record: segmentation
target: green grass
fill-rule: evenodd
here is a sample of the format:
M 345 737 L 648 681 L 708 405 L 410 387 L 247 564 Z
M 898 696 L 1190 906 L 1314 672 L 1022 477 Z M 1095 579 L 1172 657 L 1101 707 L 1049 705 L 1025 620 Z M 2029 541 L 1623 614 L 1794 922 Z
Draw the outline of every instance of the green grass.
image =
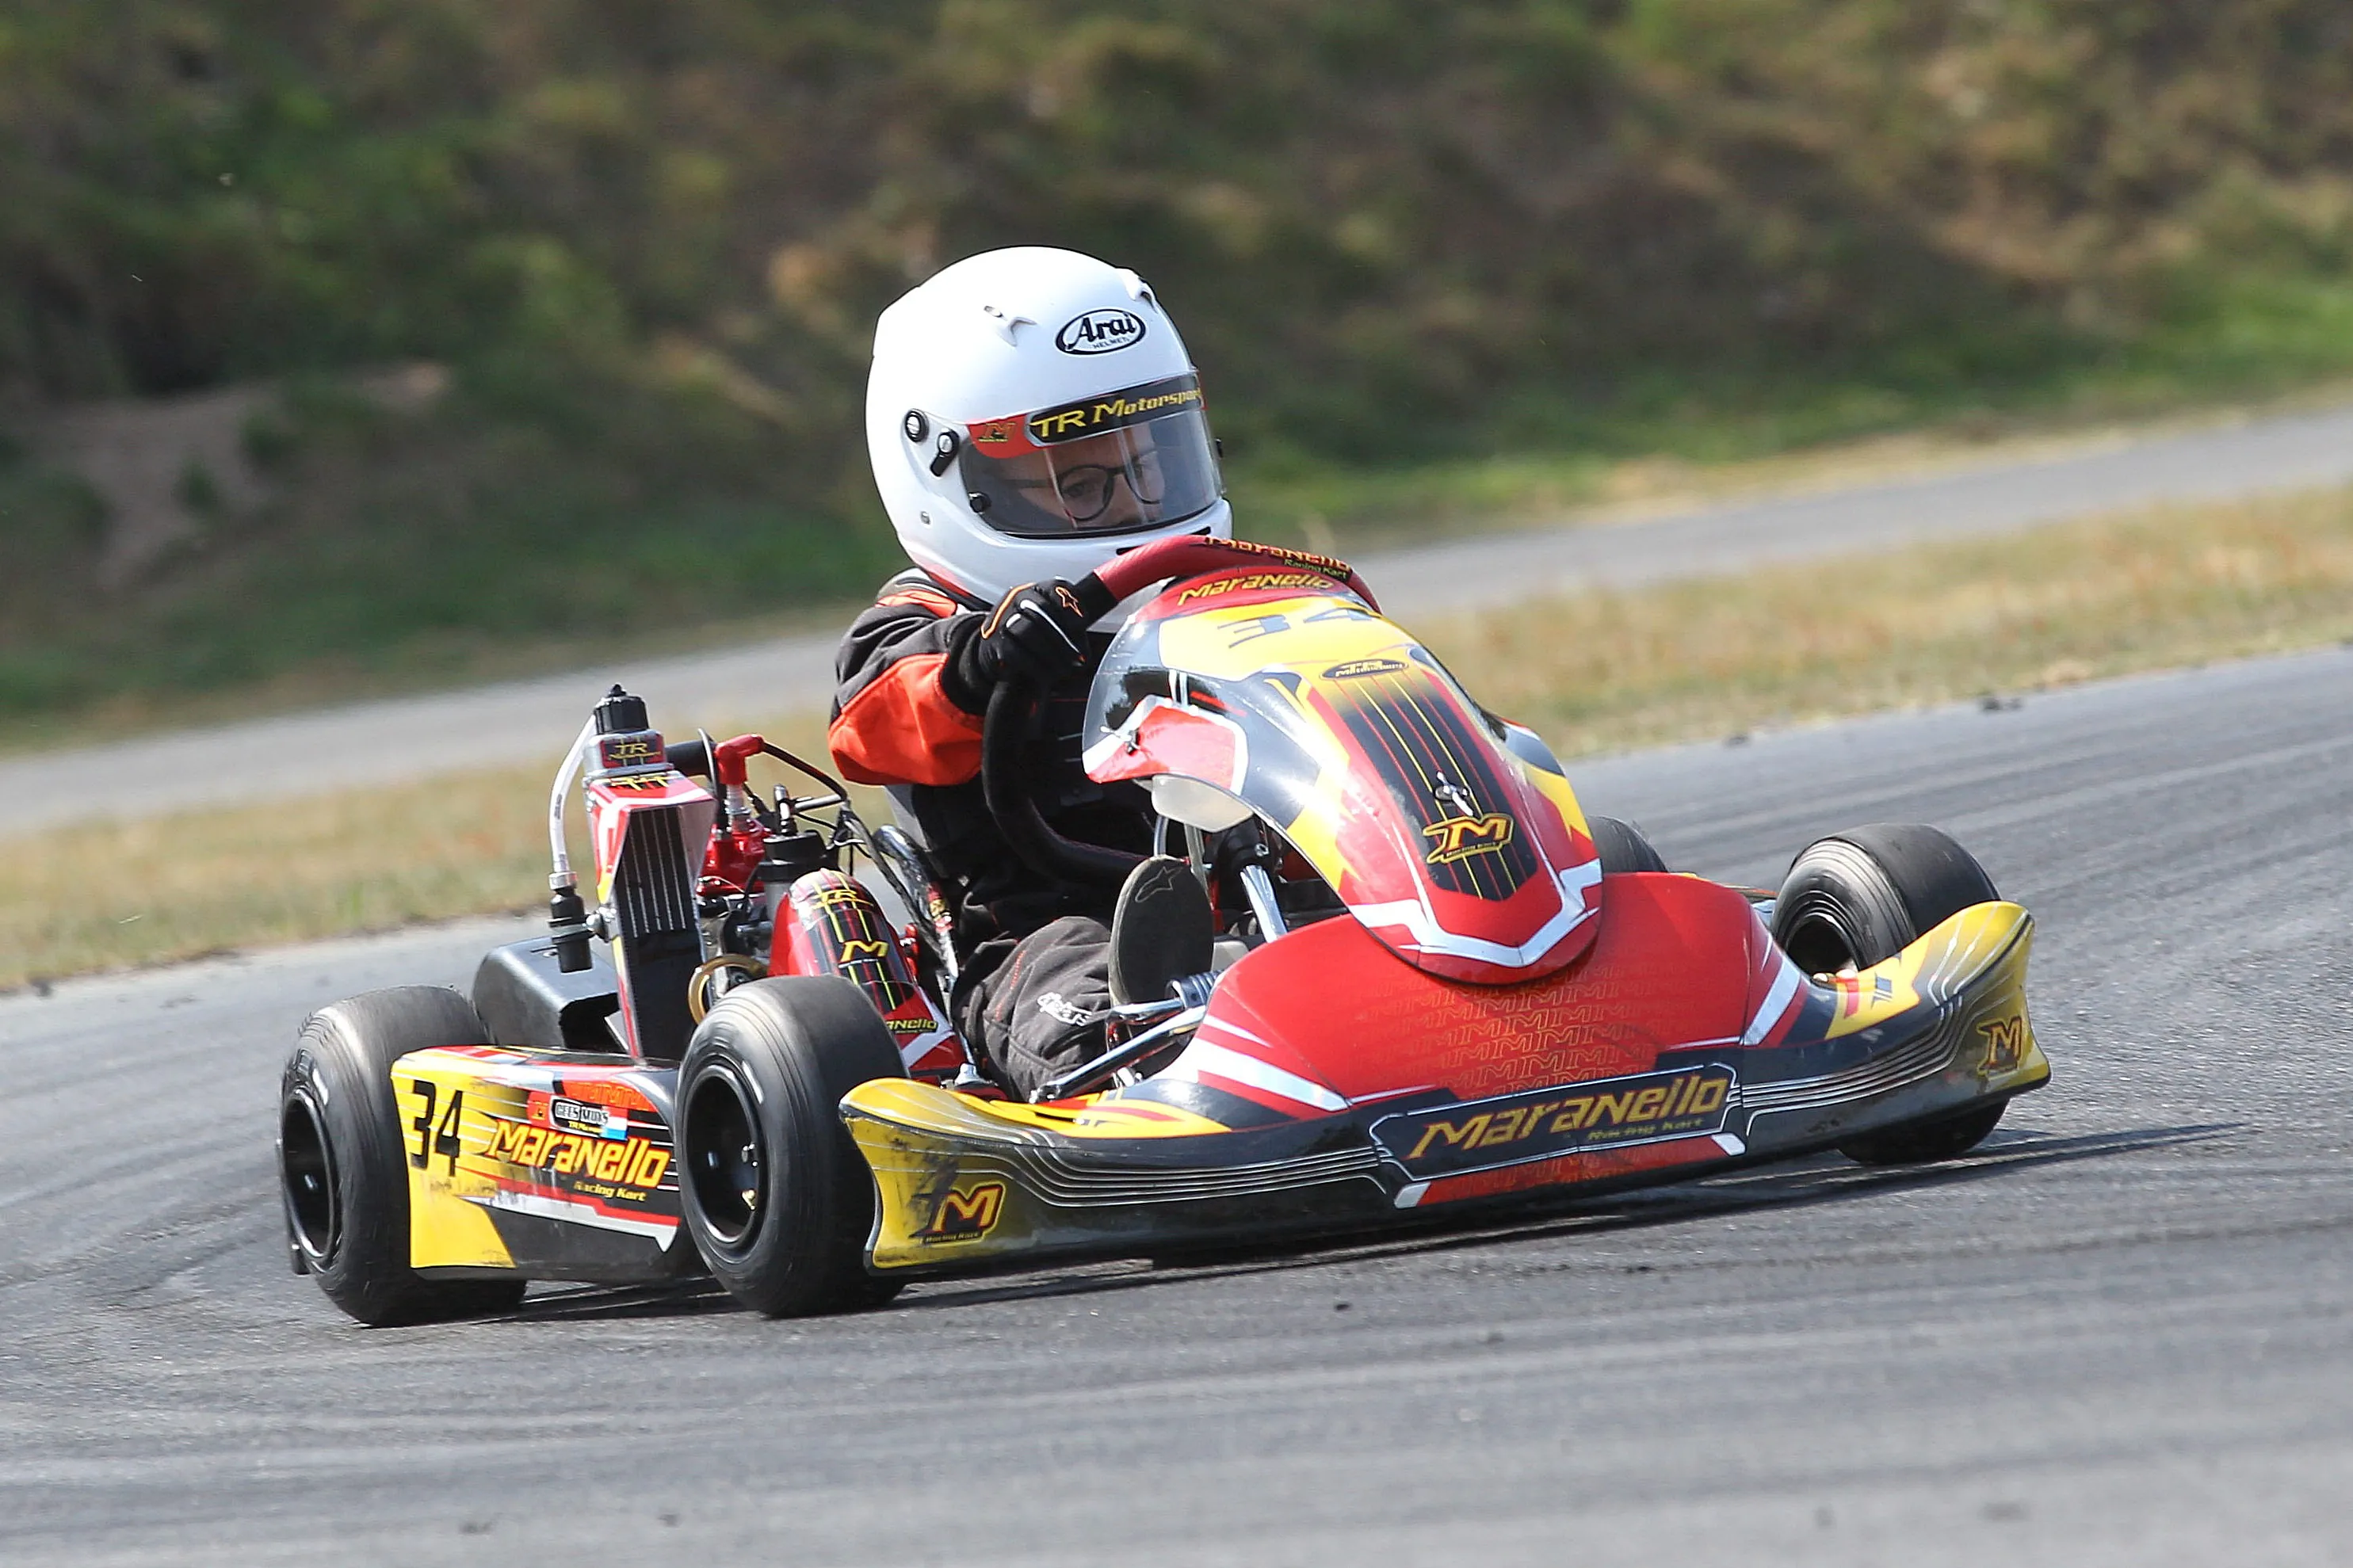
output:
M 1566 755 L 1683 740 L 1993 693 L 2046 689 L 2094 678 L 2315 646 L 2353 636 L 2353 489 L 2206 506 L 2168 508 L 1989 538 L 1620 593 L 1584 594 L 1420 628 L 1425 638 L 1482 701 L 1541 730 Z
M 1982 0 L 913 0 L 383 5 L 375 0 L 33 0 L 0 19 L 0 414 L 21 455 L 0 476 L 0 744 L 543 667 L 608 639 L 681 638 L 856 596 L 891 564 L 866 474 L 860 414 L 876 313 L 918 277 L 1003 244 L 1062 244 L 1136 268 L 1167 302 L 1207 379 L 1246 531 L 1332 545 L 1525 520 L 1900 430 L 1998 434 L 2264 396 L 2353 373 L 2353 70 L 2341 0 L 1987 4 Z M 265 384 L 290 389 L 289 412 L 250 431 L 275 499 L 242 511 L 196 482 L 201 534 L 132 583 L 100 584 L 89 511 L 40 448 L 56 405 Z M 443 404 L 394 417 L 351 394 L 370 370 L 418 361 L 448 371 Z

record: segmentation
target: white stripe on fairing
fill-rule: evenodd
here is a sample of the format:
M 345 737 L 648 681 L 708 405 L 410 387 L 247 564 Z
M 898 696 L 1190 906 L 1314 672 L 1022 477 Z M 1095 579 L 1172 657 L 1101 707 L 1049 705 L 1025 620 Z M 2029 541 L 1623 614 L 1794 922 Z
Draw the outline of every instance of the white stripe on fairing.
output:
M 678 1223 L 630 1219 L 601 1213 L 590 1205 L 541 1195 L 501 1191 L 486 1196 L 468 1195 L 468 1200 L 479 1205 L 591 1227 L 638 1236 L 668 1246 Z
M 951 1031 L 943 1026 L 914 1038 L 912 1043 L 900 1048 L 903 1067 L 911 1068 L 947 1038 Z
M 1200 1073 L 1207 1072 L 1324 1110 L 1334 1111 L 1348 1109 L 1346 1100 L 1325 1087 L 1243 1054 L 1209 1043 L 1198 1035 L 1174 1064 L 1158 1077 L 1198 1082 Z M 1219 1026 L 1204 1024 L 1202 1033 Z
M 1436 1089 L 1440 1087 L 1433 1084 L 1419 1084 L 1385 1090 L 1364 1096 L 1350 1098 L 1352 1106 L 1360 1106 L 1426 1092 Z
M 1271 1048 L 1269 1042 L 1249 1030 L 1224 1019 L 1208 1022 L 1204 1026 L 1262 1048 Z
M 1583 901 L 1586 890 L 1602 879 L 1599 858 L 1556 875 L 1564 907 L 1524 945 L 1514 947 L 1445 931 L 1419 899 L 1352 907 L 1352 912 L 1366 925 L 1402 927 L 1412 935 L 1414 949 L 1475 960 L 1508 968 L 1523 966 L 1544 955 L 1577 926 L 1597 911 Z
M 1778 973 L 1773 985 L 1740 1038 L 1740 1044 L 1746 1047 L 1757 1045 L 1787 1009 L 1800 983 L 1801 975 L 1793 962 L 1782 955 Z

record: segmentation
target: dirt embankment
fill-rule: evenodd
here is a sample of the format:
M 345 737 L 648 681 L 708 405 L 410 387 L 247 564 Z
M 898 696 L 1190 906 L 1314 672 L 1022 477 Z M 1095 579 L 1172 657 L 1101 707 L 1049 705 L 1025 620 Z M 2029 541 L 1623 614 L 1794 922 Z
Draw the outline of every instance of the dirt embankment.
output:
M 259 460 L 282 416 L 280 388 L 273 383 L 253 383 L 158 397 L 113 399 L 63 405 L 26 422 L 35 458 L 70 473 L 89 487 L 100 506 L 103 542 L 96 562 L 95 586 L 110 595 L 136 582 L 176 546 L 198 541 L 213 521 L 249 514 L 272 498 L 271 479 Z M 353 375 L 346 384 L 351 392 L 374 405 L 412 413 L 430 405 L 448 389 L 448 373 L 438 364 L 417 363 Z

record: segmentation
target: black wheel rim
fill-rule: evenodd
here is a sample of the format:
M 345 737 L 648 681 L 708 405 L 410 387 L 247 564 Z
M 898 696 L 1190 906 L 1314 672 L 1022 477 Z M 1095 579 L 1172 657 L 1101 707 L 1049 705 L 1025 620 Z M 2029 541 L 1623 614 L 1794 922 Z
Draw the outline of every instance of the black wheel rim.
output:
M 281 1181 L 297 1244 L 312 1262 L 322 1265 L 332 1260 L 340 1238 L 342 1210 L 340 1188 L 332 1152 L 318 1109 L 305 1091 L 290 1096 L 282 1108 L 280 1135 Z
M 737 1073 L 724 1064 L 714 1064 L 701 1072 L 688 1092 L 683 1123 L 688 1196 L 710 1240 L 727 1256 L 741 1256 L 756 1239 L 764 1208 L 764 1148 L 751 1099 Z

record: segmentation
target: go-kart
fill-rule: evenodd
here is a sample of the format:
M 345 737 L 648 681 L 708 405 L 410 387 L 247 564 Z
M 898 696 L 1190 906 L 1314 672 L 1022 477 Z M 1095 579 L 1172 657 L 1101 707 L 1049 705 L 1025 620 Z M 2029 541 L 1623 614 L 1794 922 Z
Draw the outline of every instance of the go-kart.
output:
M 1774 893 L 1670 873 L 1637 829 L 1582 812 L 1559 763 L 1534 732 L 1487 715 L 1338 561 L 1245 543 L 1187 538 L 1138 548 L 1076 587 L 1091 616 L 1134 605 L 1094 677 L 1082 736 L 1090 776 L 1147 790 L 1166 855 L 1203 880 L 1217 928 L 1211 965 L 1110 1009 L 1102 1053 L 1023 1099 L 949 1020 L 966 940 L 920 845 L 895 826 L 868 826 L 835 780 L 755 735 L 669 744 L 618 687 L 598 706 L 554 780 L 550 931 L 488 952 L 470 990 L 398 987 L 325 1006 L 309 1020 L 283 1073 L 279 1150 L 290 1258 L 353 1318 L 382 1324 L 510 1308 L 530 1279 L 636 1283 L 708 1274 L 752 1309 L 782 1316 L 880 1304 L 909 1279 L 1083 1256 L 1150 1256 L 1338 1234 L 1556 1194 L 1675 1180 L 1832 1147 L 1865 1163 L 1946 1159 L 1985 1138 L 2012 1097 L 2048 1080 L 2022 990 L 2033 924 L 1957 843 L 1931 827 L 1869 826 L 1811 845 Z M 1134 887 L 1138 858 L 1061 838 L 1030 797 L 1023 763 L 1038 694 L 1008 681 L 988 704 L 981 770 L 990 813 L 1016 851 L 1054 876 Z M 586 796 L 594 902 L 576 889 L 563 820 L 576 780 Z M 765 756 L 802 781 L 760 799 L 748 771 Z

